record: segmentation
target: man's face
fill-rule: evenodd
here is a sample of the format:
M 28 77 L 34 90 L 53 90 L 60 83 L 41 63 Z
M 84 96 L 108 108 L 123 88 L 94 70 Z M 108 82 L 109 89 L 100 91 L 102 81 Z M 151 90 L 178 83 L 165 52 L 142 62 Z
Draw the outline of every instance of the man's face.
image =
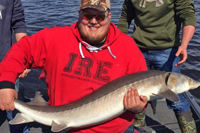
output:
M 79 19 L 78 26 L 82 40 L 85 41 L 90 44 L 95 46 L 95 44 L 98 44 L 104 41 L 105 40 L 109 29 L 110 23 L 111 13 L 107 11 L 108 12 L 101 12 L 97 10 L 90 8 L 82 10 L 79 11 Z

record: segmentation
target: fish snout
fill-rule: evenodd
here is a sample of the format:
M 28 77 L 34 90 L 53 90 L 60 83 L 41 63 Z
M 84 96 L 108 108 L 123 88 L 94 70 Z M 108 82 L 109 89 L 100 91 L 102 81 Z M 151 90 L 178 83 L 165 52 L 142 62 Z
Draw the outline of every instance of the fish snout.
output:
M 190 86 L 190 90 L 196 89 L 196 88 L 200 87 L 200 82 L 198 81 L 196 81 L 192 79 L 190 79 L 189 86 Z

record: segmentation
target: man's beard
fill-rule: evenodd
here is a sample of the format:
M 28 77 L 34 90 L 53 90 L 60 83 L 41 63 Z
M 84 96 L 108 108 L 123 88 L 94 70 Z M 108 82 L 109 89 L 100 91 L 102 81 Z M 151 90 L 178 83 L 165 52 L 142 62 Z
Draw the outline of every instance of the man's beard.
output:
M 82 40 L 90 44 L 91 45 L 95 46 L 96 44 L 100 44 L 101 43 L 105 40 L 108 33 L 109 28 L 108 27 L 107 31 L 100 35 L 94 36 L 92 37 L 87 34 L 88 33 L 82 32 L 81 26 L 80 25 L 78 26 L 81 37 Z

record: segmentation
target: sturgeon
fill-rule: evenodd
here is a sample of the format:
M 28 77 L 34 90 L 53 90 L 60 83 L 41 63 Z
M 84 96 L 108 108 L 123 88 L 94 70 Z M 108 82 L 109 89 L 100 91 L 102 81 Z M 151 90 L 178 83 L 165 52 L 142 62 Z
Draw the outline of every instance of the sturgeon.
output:
M 133 88 L 137 89 L 139 94 L 147 97 L 148 101 L 155 100 L 161 98 L 165 98 L 171 101 L 176 102 L 180 101 L 177 94 L 182 93 L 189 90 L 194 89 L 200 86 L 200 82 L 194 80 L 182 74 L 170 72 L 166 72 L 154 70 L 144 71 L 145 72 L 134 73 L 121 77 L 110 82 L 104 85 L 92 93 L 70 104 L 59 106 L 48 106 L 45 100 L 38 94 L 36 94 L 34 99 L 28 104 L 17 100 L 14 101 L 15 108 L 21 112 L 17 114 L 15 118 L 8 123 L 13 124 L 11 125 L 18 124 L 27 123 L 36 121 L 37 122 L 51 127 L 52 132 L 59 132 L 63 130 L 68 130 L 71 128 L 76 128 L 85 127 L 102 123 L 117 117 L 127 110 L 123 107 L 123 99 L 125 95 L 129 89 Z

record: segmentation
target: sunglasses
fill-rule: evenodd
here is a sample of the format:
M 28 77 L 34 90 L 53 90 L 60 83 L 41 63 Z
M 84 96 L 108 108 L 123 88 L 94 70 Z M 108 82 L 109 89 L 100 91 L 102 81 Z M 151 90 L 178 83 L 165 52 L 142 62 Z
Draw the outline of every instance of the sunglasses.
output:
M 95 15 L 85 12 L 83 12 L 83 19 L 90 21 L 94 18 L 96 19 L 96 21 L 100 22 L 105 20 L 108 16 L 108 13 L 101 14 Z

